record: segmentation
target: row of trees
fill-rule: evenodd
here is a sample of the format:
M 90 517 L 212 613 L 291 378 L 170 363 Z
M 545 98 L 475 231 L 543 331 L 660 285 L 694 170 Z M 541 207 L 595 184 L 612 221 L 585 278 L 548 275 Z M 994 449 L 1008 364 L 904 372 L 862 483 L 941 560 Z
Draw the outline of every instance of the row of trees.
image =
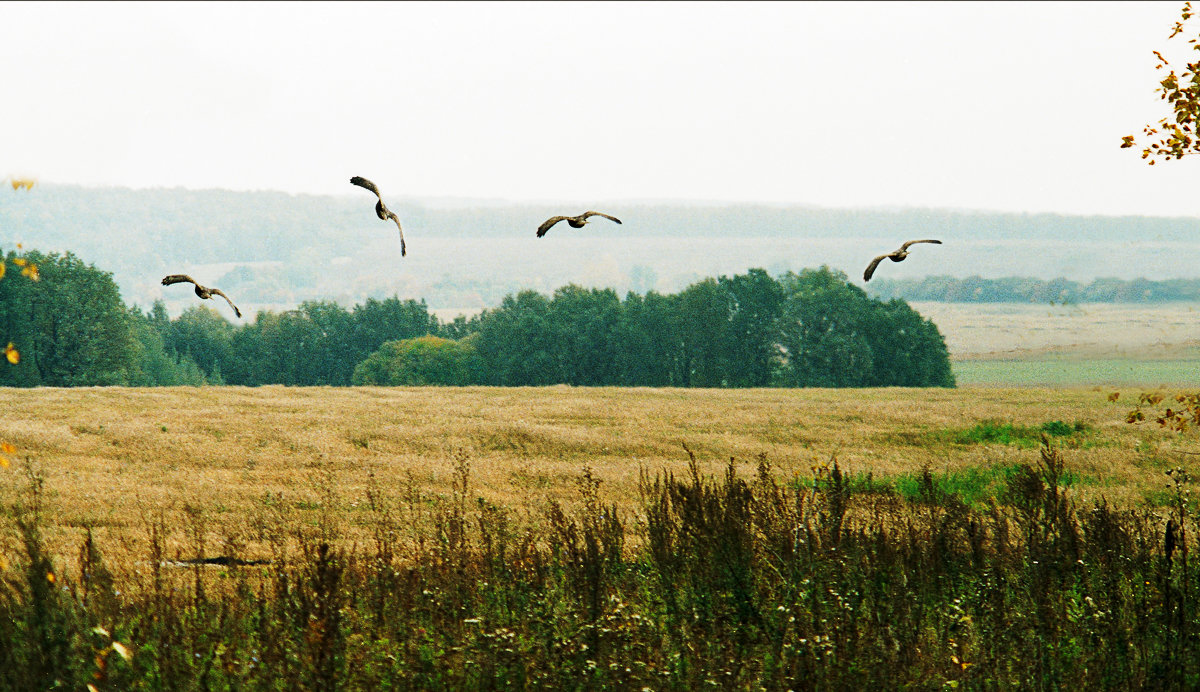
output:
M 357 384 L 473 383 L 511 386 L 547 384 L 704 387 L 821 386 L 954 386 L 944 341 L 936 326 L 901 301 L 882 302 L 870 299 L 843 274 L 824 268 L 773 278 L 759 268 L 737 276 L 703 280 L 674 295 L 629 293 L 623 302 L 612 290 L 565 286 L 548 297 L 532 291 L 521 292 L 471 322 L 472 335 L 453 344 L 417 340 L 392 344 L 369 359 L 354 373 Z M 466 380 L 426 379 L 434 358 L 450 363 Z
M 222 384 L 347 385 L 351 384 L 626 385 L 700 387 L 803 386 L 954 386 L 942 334 L 902 301 L 874 301 L 841 274 L 825 268 L 773 278 L 761 269 L 697 282 L 676 295 L 630 293 L 622 300 L 613 290 L 564 286 L 550 296 L 527 290 L 505 297 L 500 306 L 469 319 L 441 323 L 420 300 L 370 299 L 349 309 L 329 301 L 309 301 L 286 313 L 260 312 L 253 322 L 235 327 L 209 306 L 199 303 L 172 320 L 160 302 L 146 312 L 123 304 L 111 276 L 72 255 L 28 254 L 41 268 L 43 279 L 34 289 L 28 282 L 0 283 L 0 326 L 22 344 L 22 362 L 0 372 L 0 385 L 35 386 L 118 385 L 140 386 Z
M 1055 303 L 1101 302 L 1106 303 L 1153 303 L 1183 301 L 1200 301 L 1200 279 L 1174 279 L 1155 281 L 1142 278 L 1130 280 L 1111 278 L 1100 278 L 1085 284 L 1061 278 L 1046 280 L 1024 277 L 1010 277 L 987 279 L 979 277 L 957 278 L 946 276 L 931 276 L 918 279 L 877 279 L 871 283 L 872 293 L 883 299 L 897 298 L 912 301 L 994 303 L 1008 302 Z

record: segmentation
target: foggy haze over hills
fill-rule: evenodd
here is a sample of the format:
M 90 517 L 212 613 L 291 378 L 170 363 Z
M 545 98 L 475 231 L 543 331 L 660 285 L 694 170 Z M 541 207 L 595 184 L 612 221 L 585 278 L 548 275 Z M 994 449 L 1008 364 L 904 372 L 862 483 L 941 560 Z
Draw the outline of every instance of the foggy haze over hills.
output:
M 160 286 L 163 274 L 184 272 L 236 295 L 243 309 L 288 309 L 313 298 L 352 304 L 373 297 L 424 298 L 433 310 L 474 310 L 496 305 L 504 295 L 526 288 L 548 293 L 567 283 L 629 291 L 673 292 L 701 278 L 761 267 L 775 274 L 828 264 L 861 286 L 862 270 L 872 257 L 915 237 L 941 238 L 945 245 L 917 247 L 905 263 L 881 265 L 877 279 L 900 280 L 934 276 L 997 278 L 1015 276 L 1088 282 L 1102 277 L 1163 279 L 1200 277 L 1193 258 L 1200 247 L 1200 218 L 1081 216 L 908 208 L 837 209 L 806 206 L 638 200 L 599 200 L 565 203 L 388 196 L 384 198 L 403 223 L 410 253 L 401 259 L 395 226 L 376 219 L 370 193 L 327 196 L 266 191 L 107 188 L 44 184 L 27 193 L 5 194 L 0 209 L 0 247 L 9 251 L 18 243 L 43 252 L 70 252 L 114 275 L 125 301 L 146 307 L 161 297 L 173 315 L 192 303 L 190 292 Z M 540 240 L 534 230 L 548 216 L 581 213 L 589 208 L 622 218 L 622 226 L 597 217 L 581 230 L 560 223 Z

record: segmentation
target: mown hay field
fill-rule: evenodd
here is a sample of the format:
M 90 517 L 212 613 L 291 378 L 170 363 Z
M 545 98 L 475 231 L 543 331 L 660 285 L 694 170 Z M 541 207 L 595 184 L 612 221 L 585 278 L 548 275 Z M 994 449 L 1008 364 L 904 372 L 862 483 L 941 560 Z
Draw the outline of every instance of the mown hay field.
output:
M 180 531 L 167 542 L 177 550 L 194 550 L 195 535 L 185 536 L 188 517 L 202 516 L 209 551 L 218 554 L 228 532 L 281 521 L 336 521 L 346 541 L 359 540 L 371 524 L 366 499 L 369 488 L 394 502 L 431 503 L 450 493 L 457 455 L 470 463 L 469 495 L 534 517 L 555 500 L 569 507 L 579 499 L 578 481 L 586 465 L 599 480 L 601 499 L 631 513 L 637 505 L 639 472 L 687 471 L 685 444 L 697 455 L 703 471 L 719 476 L 733 456 L 739 471 L 750 477 L 763 454 L 783 480 L 811 478 L 813 466 L 833 460 L 854 477 L 914 478 L 924 466 L 966 484 L 990 483 L 989 472 L 1036 461 L 1040 426 L 1057 421 L 1067 425 L 1069 434 L 1051 438 L 1065 450 L 1076 499 L 1136 504 L 1162 496 L 1165 469 L 1200 459 L 1184 452 L 1200 448 L 1195 436 L 1169 433 L 1150 423 L 1126 425 L 1125 417 L 1140 390 L 1127 389 L 1117 403 L 1108 401 L 1109 389 L 1000 388 L 831 390 L 707 390 L 586 388 L 112 388 L 0 390 L 0 438 L 19 449 L 0 484 L 0 503 L 11 508 L 28 486 L 22 476 L 27 460 L 44 475 L 46 538 L 67 559 L 77 549 L 83 528 L 90 526 L 109 554 L 140 550 L 150 520 L 165 516 Z M 252 554 L 257 538 L 244 535 L 237 540 Z

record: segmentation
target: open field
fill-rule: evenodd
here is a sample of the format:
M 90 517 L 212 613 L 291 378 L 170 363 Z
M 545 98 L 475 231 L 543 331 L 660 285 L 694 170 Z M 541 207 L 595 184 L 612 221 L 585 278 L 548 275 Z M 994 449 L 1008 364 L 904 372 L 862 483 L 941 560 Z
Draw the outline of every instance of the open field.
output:
M 913 308 L 935 322 L 945 339 L 959 385 L 1016 386 L 1200 386 L 1200 306 L 1189 303 L 1149 304 L 1074 304 L 1070 305 L 912 302 Z
M 1187 561 L 1187 537 L 1200 531 L 1186 494 L 1167 489 L 1167 468 L 1196 464 L 1197 438 L 1123 423 L 1137 388 L 1110 402 L 1105 388 L 752 390 L 209 387 L 0 390 L 0 438 L 18 446 L 21 460 L 0 471 L 5 531 L 0 534 L 0 669 L 19 673 L 0 690 L 98 685 L 100 689 L 778 689 L 957 688 L 1193 689 L 1199 682 L 1194 599 L 1200 580 Z M 698 454 L 694 474 L 682 443 Z M 841 474 L 821 465 L 836 455 Z
M 1084 303 L 1065 305 L 994 303 L 959 303 L 911 302 L 913 308 L 936 323 L 943 335 L 952 358 L 962 359 L 1030 357 L 1048 349 L 1091 355 L 1104 355 L 1143 358 L 1159 358 L 1172 355 L 1160 353 L 1165 348 L 1186 349 L 1194 358 L 1200 350 L 1200 305 L 1191 303 L 1129 304 Z
M 639 471 L 686 470 L 685 442 L 697 455 L 705 472 L 719 474 L 732 456 L 745 476 L 752 475 L 758 455 L 765 454 L 779 478 L 810 477 L 812 467 L 833 458 L 850 474 L 911 479 L 925 464 L 936 474 L 983 474 L 1036 460 L 1036 428 L 1055 420 L 1084 429 L 1056 440 L 1066 451 L 1077 498 L 1138 503 L 1163 489 L 1163 469 L 1200 458 L 1175 452 L 1200 448 L 1194 437 L 1174 437 L 1151 424 L 1127 425 L 1123 419 L 1140 389 L 1127 389 L 1119 404 L 1107 401 L 1108 389 L 962 388 L 955 390 L 710 390 L 583 388 L 211 388 L 0 390 L 0 439 L 11 442 L 46 475 L 48 538 L 66 554 L 76 549 L 82 526 L 91 526 L 107 549 L 144 538 L 147 520 L 160 510 L 179 517 L 186 507 L 202 510 L 215 551 L 226 528 L 286 515 L 305 521 L 339 516 L 348 539 L 360 538 L 354 527 L 364 519 L 366 492 L 373 482 L 387 499 L 448 496 L 457 452 L 468 455 L 471 472 L 469 496 L 539 515 L 553 499 L 569 506 L 579 498 L 577 482 L 586 464 L 601 482 L 600 498 L 630 512 L 636 503 Z M 1026 429 L 1024 438 L 1004 441 L 979 432 L 988 420 Z M 19 463 L 0 471 L 10 479 L 0 485 L 0 500 L 8 507 L 21 488 Z M 244 537 L 252 553 L 255 537 Z
M 1092 358 L 1069 354 L 1048 354 L 1037 358 L 961 360 L 951 364 L 958 385 L 1066 386 L 1103 385 L 1116 387 L 1150 383 L 1154 386 L 1174 386 L 1195 388 L 1200 382 L 1200 359 L 1154 360 L 1141 360 L 1129 358 Z

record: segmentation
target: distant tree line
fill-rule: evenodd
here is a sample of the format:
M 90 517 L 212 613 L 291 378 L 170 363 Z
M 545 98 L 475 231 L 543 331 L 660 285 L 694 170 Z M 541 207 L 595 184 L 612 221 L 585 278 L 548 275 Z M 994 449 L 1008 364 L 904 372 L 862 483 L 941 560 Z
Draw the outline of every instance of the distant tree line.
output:
M 694 387 L 831 386 L 955 386 L 945 343 L 937 327 L 900 300 L 878 301 L 848 282 L 844 274 L 824 268 L 772 278 L 762 269 L 700 281 L 673 295 L 628 293 L 623 300 L 612 290 L 562 286 L 550 297 L 531 290 L 504 297 L 500 307 L 444 323 L 430 314 L 423 300 L 372 299 L 348 309 L 332 301 L 306 301 L 293 311 L 259 312 L 253 322 L 235 326 L 207 304 L 197 304 L 171 320 L 160 302 L 146 312 L 123 304 L 111 276 L 71 255 L 27 253 L 42 269 L 42 282 L 0 282 L 0 326 L 21 339 L 23 358 L 19 364 L 0 370 L 0 385 L 33 386 L 117 385 L 152 386 L 214 384 L 255 385 L 544 385 L 548 384 Z
M 437 306 L 496 305 L 505 295 L 533 285 L 555 287 L 569 278 L 542 285 L 533 283 L 550 272 L 546 265 L 477 270 L 470 276 L 444 277 L 436 265 L 406 264 L 403 278 L 393 275 L 384 263 L 366 261 L 381 243 L 392 244 L 356 189 L 347 183 L 339 195 L 290 194 L 276 191 L 197 190 L 157 188 L 84 187 L 41 182 L 30 194 L 11 195 L 0 207 L 0 229 L 18 229 L 26 246 L 74 253 L 112 271 L 125 299 L 148 307 L 153 289 L 144 278 L 209 264 L 201 278 L 236 294 L 242 302 L 289 304 L 336 294 L 358 303 L 382 290 L 421 295 Z M 1115 252 L 1132 237 L 1175 243 L 1183 255 L 1200 235 L 1200 217 L 1086 216 L 923 209 L 785 207 L 759 204 L 656 204 L 597 200 L 626 222 L 621 233 L 641 238 L 674 238 L 689 244 L 702 237 L 723 248 L 748 247 L 741 239 L 781 239 L 795 247 L 802 239 L 843 238 L 872 251 L 889 249 L 896 238 L 923 238 L 933 228 L 949 249 L 964 242 L 1071 239 L 1106 245 Z M 538 222 L 562 211 L 553 204 L 516 204 L 460 200 L 423 200 L 389 196 L 389 205 L 409 230 L 429 238 L 494 242 L 498 239 L 532 242 Z M 658 274 L 647 284 L 634 278 L 632 268 L 622 286 L 640 292 L 650 288 L 678 291 L 692 280 L 685 264 L 668 256 L 644 259 L 643 263 Z M 1023 271 L 1045 276 L 1056 265 L 1033 250 L 1021 256 Z M 327 270 L 334 259 L 359 263 L 351 281 L 349 273 Z M 561 242 L 537 245 L 543 258 L 569 252 Z M 864 258 L 856 252 L 849 257 L 829 260 L 859 272 Z M 771 274 L 777 275 L 802 255 L 780 254 Z M 170 293 L 172 314 L 185 306 Z M 881 296 L 914 299 L 897 293 Z
M 1021 277 L 986 279 L 980 277 L 956 278 L 945 276 L 933 276 L 920 279 L 877 279 L 870 284 L 871 293 L 882 299 L 899 299 L 911 301 L 995 303 L 999 302 L 1062 303 L 1152 303 L 1182 301 L 1200 301 L 1200 279 L 1173 279 L 1153 281 L 1142 278 L 1127 280 L 1112 278 L 1098 278 L 1087 285 L 1061 278 L 1050 280 Z

